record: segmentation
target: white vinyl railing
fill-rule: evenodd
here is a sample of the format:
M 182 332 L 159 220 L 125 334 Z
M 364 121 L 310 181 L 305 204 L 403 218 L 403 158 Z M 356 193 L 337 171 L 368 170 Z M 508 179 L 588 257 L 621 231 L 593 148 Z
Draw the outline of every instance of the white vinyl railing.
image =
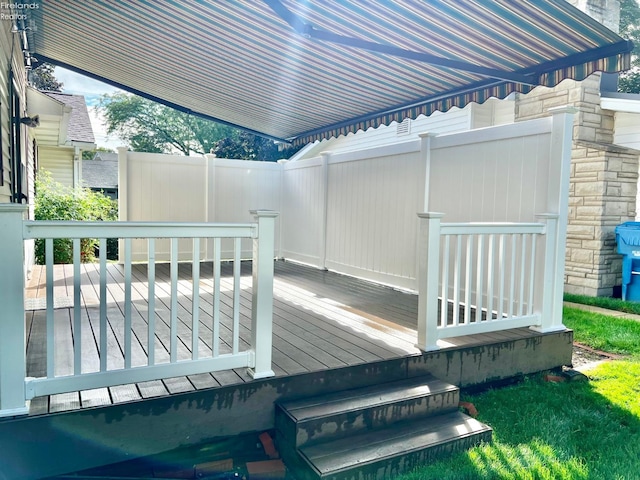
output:
M 189 224 L 185 223 L 24 221 L 24 206 L 0 206 L 0 280 L 0 304 L 3 310 L 0 320 L 0 416 L 26 413 L 25 401 L 34 397 L 236 368 L 248 367 L 253 379 L 274 376 L 271 366 L 274 241 L 276 211 L 253 211 L 256 223 L 240 224 Z M 98 270 L 99 321 L 95 336 L 98 340 L 99 366 L 87 372 L 83 362 L 83 329 L 92 328 L 82 320 L 84 308 L 81 299 L 84 288 L 94 288 L 82 284 L 82 265 L 80 261 L 80 241 L 84 238 L 99 238 L 100 252 L 106 252 L 106 238 L 120 238 L 122 243 L 123 334 L 121 349 L 123 364 L 115 368 L 107 362 L 110 353 L 108 343 L 108 267 L 105 255 L 101 255 Z M 29 239 L 45 239 L 46 275 L 46 377 L 26 378 L 23 244 Z M 73 240 L 73 304 L 71 315 L 73 337 L 72 352 L 57 352 L 63 346 L 55 343 L 53 239 L 66 238 Z M 158 360 L 154 354 L 159 337 L 156 309 L 156 249 L 156 239 L 169 239 L 171 255 L 169 264 L 168 339 L 163 343 L 169 358 Z M 241 240 L 253 239 L 253 264 L 251 341 L 248 349 L 240 350 L 240 282 Z M 230 325 L 231 336 L 221 352 L 221 255 L 221 239 L 231 239 L 233 246 L 232 311 Z M 132 238 L 148 240 L 147 276 L 142 282 L 132 274 Z M 186 282 L 179 280 L 178 244 L 188 238 L 192 243 L 191 278 Z M 213 242 L 213 272 L 211 280 L 205 285 L 200 276 L 201 241 Z M 191 297 L 190 340 L 179 335 L 179 294 Z M 139 298 L 142 292 L 146 293 L 147 313 L 146 332 L 139 333 L 140 324 L 134 327 L 133 297 Z M 205 307 L 199 303 L 202 291 L 208 289 L 212 309 L 207 316 L 211 339 L 203 340 L 201 311 Z M 143 365 L 133 359 L 134 337 L 146 337 L 146 358 Z M 57 368 L 56 359 L 61 357 L 72 358 L 67 372 Z M 187 359 L 183 353 L 190 351 Z
M 424 350 L 436 350 L 440 339 L 528 326 L 540 331 L 552 331 L 564 329 L 555 304 L 555 264 L 557 257 L 558 216 L 553 214 L 539 215 L 545 223 L 441 223 L 442 213 L 419 214 L 421 223 L 420 236 L 418 346 Z

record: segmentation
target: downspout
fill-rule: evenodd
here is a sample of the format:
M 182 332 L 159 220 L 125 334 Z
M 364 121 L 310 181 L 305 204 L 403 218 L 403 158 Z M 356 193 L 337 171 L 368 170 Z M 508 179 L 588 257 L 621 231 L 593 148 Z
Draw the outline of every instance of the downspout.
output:
M 73 176 L 74 188 L 78 190 L 81 186 L 82 174 L 81 155 L 81 151 L 78 146 L 74 146 L 73 172 Z

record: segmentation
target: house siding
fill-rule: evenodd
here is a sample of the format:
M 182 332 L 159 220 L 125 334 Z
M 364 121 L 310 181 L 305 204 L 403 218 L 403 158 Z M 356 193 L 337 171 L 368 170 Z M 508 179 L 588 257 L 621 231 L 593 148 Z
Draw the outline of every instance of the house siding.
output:
M 640 114 L 627 112 L 615 112 L 615 119 L 614 143 L 618 145 L 639 150 L 640 150 Z
M 0 43 L 3 47 L 0 56 L 0 144 L 0 152 L 2 167 L 2 181 L 0 185 L 0 203 L 6 203 L 10 201 L 11 183 L 10 146 L 10 109 L 9 86 L 10 54 L 11 36 L 10 29 L 11 25 L 10 22 L 0 22 Z
M 59 148 L 40 147 L 38 152 L 40 160 L 38 169 L 50 172 L 54 180 L 66 186 L 70 187 L 74 187 L 74 172 L 73 174 L 74 150 L 71 148 L 67 149 Z
M 27 114 L 26 103 L 26 95 L 27 77 L 23 62 L 22 49 L 17 36 L 11 33 L 11 21 L 0 22 L 0 44 L 2 48 L 0 54 L 0 110 L 1 116 L 0 133 L 2 141 L 1 151 L 2 155 L 2 185 L 0 185 L 0 203 L 6 203 L 11 201 L 12 181 L 11 142 L 11 107 L 13 100 L 11 96 L 11 81 L 20 99 L 19 115 Z M 22 157 L 20 161 L 23 167 L 22 191 L 31 202 L 30 190 L 33 182 L 29 179 L 29 175 L 33 173 L 33 158 L 29 152 L 31 143 L 27 127 L 21 126 L 21 147 Z M 15 42 L 12 59 L 12 42 Z M 13 75 L 12 80 L 10 73 L 12 67 Z
M 481 105 L 472 103 L 461 109 L 455 107 L 445 112 L 436 112 L 428 117 L 421 116 L 410 121 L 408 133 L 399 133 L 398 124 L 394 122 L 387 126 L 383 125 L 375 129 L 371 128 L 365 132 L 360 131 L 355 134 L 351 134 L 319 142 L 298 155 L 291 158 L 295 161 L 302 159 L 317 157 L 321 152 L 329 151 L 333 154 L 338 154 L 402 143 L 412 139 L 417 139 L 419 134 L 427 133 L 434 134 L 446 134 L 467 131 L 471 129 L 513 123 L 514 119 L 514 102 L 510 100 L 503 100 L 491 99 Z

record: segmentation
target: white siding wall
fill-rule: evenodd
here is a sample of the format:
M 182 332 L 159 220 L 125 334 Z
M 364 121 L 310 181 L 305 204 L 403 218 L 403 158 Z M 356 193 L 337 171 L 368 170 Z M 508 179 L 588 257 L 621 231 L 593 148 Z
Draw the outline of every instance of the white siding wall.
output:
M 472 103 L 461 109 L 455 107 L 444 113 L 437 111 L 428 117 L 422 116 L 410 121 L 409 133 L 398 133 L 398 124 L 394 122 L 388 126 L 381 126 L 375 129 L 371 128 L 365 132 L 361 131 L 353 134 L 319 142 L 299 155 L 293 157 L 293 160 L 318 157 L 322 151 L 330 151 L 337 154 L 388 145 L 417 139 L 419 135 L 424 133 L 437 134 L 446 134 L 467 131 L 472 129 L 504 124 L 514 122 L 514 101 L 491 99 L 481 105 Z
M 9 73 L 12 66 L 13 72 L 13 83 L 21 100 L 20 115 L 27 113 L 26 96 L 27 76 L 24 67 L 24 59 L 18 35 L 11 33 L 12 21 L 0 21 L 0 162 L 3 181 L 0 185 L 0 203 L 7 203 L 11 201 L 12 165 L 10 157 L 11 153 L 11 107 L 13 100 L 10 96 L 10 88 L 11 82 Z M 21 127 L 22 151 L 21 161 L 23 174 L 22 181 L 22 192 L 27 196 L 30 207 L 28 215 L 31 220 L 33 216 L 34 188 L 34 161 L 32 151 L 32 142 L 27 127 Z M 33 264 L 33 241 L 25 241 L 25 272 L 27 275 Z M 13 48 L 13 58 L 11 58 L 12 44 Z
M 26 72 L 24 68 L 24 61 L 18 36 L 10 32 L 12 22 L 3 20 L 0 24 L 0 111 L 1 118 L 0 133 L 2 137 L 2 165 L 4 181 L 0 188 L 0 202 L 10 202 L 12 177 L 10 156 L 11 150 L 10 146 L 11 142 L 11 107 L 13 100 L 10 96 L 10 87 L 11 83 L 9 73 L 11 65 L 13 69 L 13 84 L 21 100 L 20 115 L 26 113 L 26 87 L 27 83 Z M 27 194 L 26 173 L 30 168 L 28 153 L 28 135 L 26 127 L 21 126 L 22 154 L 20 161 L 23 167 L 23 193 Z M 10 58 L 12 49 L 12 42 L 14 46 L 13 58 Z
M 1 165 L 4 181 L 0 186 L 0 203 L 6 203 L 10 201 L 10 163 L 9 159 L 10 151 L 10 109 L 9 86 L 9 66 L 10 62 L 9 58 L 11 49 L 11 22 L 4 21 L 0 23 L 0 46 L 2 46 L 0 54 L 0 149 Z
M 50 172 L 54 180 L 66 186 L 70 187 L 74 187 L 74 176 L 73 172 L 74 152 L 73 148 L 61 148 L 39 147 L 39 169 Z
M 616 112 L 615 115 L 614 143 L 626 147 L 640 150 L 640 113 L 620 112 Z

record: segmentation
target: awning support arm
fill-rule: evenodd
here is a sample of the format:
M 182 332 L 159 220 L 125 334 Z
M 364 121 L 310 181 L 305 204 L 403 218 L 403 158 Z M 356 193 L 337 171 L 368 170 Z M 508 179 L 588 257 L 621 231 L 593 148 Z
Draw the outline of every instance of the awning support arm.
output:
M 477 74 L 491 78 L 529 85 L 537 85 L 537 75 L 531 74 L 524 74 L 489 68 L 465 62 L 400 48 L 336 34 L 323 30 L 314 27 L 301 18 L 290 11 L 278 0 L 263 0 L 267 5 L 299 34 L 306 38 L 324 41 L 399 57 Z

